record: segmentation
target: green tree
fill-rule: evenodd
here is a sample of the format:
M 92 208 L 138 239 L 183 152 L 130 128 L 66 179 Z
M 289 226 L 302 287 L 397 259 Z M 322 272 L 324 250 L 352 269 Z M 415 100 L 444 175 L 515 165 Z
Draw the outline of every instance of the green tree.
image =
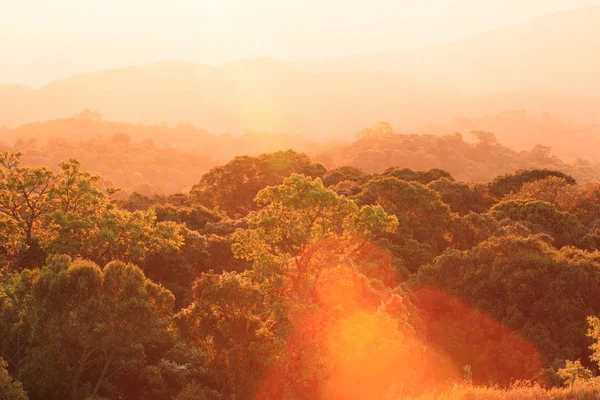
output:
M 88 259 L 101 264 L 113 260 L 117 260 L 141 264 L 151 253 L 175 251 L 183 245 L 183 239 L 180 226 L 173 222 L 157 222 L 155 214 L 153 210 L 146 212 L 137 211 L 133 213 L 117 209 L 109 204 L 106 209 L 76 223 L 72 224 L 73 220 L 56 218 L 57 228 L 53 240 L 47 244 L 47 252 L 52 253 L 63 253 Z
M 249 212 L 256 209 L 253 200 L 257 193 L 266 186 L 279 184 L 285 178 L 294 173 L 302 174 L 313 177 L 321 177 L 326 171 L 322 165 L 312 163 L 307 155 L 289 150 L 263 154 L 257 157 L 251 157 L 247 156 L 237 157 L 226 165 L 214 168 L 204 175 L 199 183 L 192 188 L 190 195 L 192 200 L 210 208 L 218 207 L 232 217 L 239 215 L 244 216 Z
M 2 214 L 0 214 L 0 274 L 11 265 L 23 248 L 23 243 L 21 243 L 21 231 L 18 222 L 12 218 Z
M 351 166 L 343 166 L 328 171 L 324 174 L 323 179 L 323 184 L 327 187 L 334 186 L 341 182 L 348 181 L 359 181 L 367 177 L 365 173 L 359 169 Z
M 521 222 L 535 233 L 546 233 L 551 235 L 555 241 L 555 245 L 559 248 L 568 245 L 575 245 L 579 244 L 587 232 L 586 228 L 579 222 L 575 216 L 566 212 L 558 211 L 555 206 L 550 203 L 536 200 L 509 200 L 499 203 L 490 209 L 489 214 L 498 220 L 509 219 L 513 221 Z
M 498 198 L 502 198 L 511 193 L 518 193 L 524 185 L 529 182 L 533 182 L 546 179 L 550 177 L 556 177 L 564 179 L 569 185 L 575 185 L 576 181 L 573 177 L 557 170 L 541 169 L 526 169 L 522 170 L 519 170 L 512 174 L 507 174 L 497 177 L 489 183 L 489 189 L 492 194 Z
M 499 221 L 491 215 L 487 214 L 479 214 L 472 212 L 463 216 L 453 218 L 450 229 L 452 247 L 461 250 L 465 250 L 473 247 L 487 240 L 493 236 L 501 236 L 501 225 Z
M 46 214 L 53 210 L 52 193 L 56 180 L 55 175 L 48 169 L 44 167 L 21 167 L 20 162 L 21 153 L 0 153 L 0 212 L 15 221 L 21 230 L 27 246 L 32 244 L 34 235 L 40 227 L 40 221 Z
M 423 314 L 435 319 L 430 322 L 438 333 L 431 335 L 438 339 L 458 362 L 473 366 L 474 380 L 480 383 L 490 379 L 505 382 L 515 379 L 528 379 L 536 375 L 538 351 L 540 362 L 549 367 L 557 359 L 585 359 L 587 355 L 587 340 L 585 336 L 585 320 L 588 315 L 596 315 L 600 309 L 600 267 L 598 254 L 567 247 L 559 251 L 535 237 L 522 238 L 511 236 L 493 237 L 466 251 L 447 250 L 430 265 L 421 269 L 415 282 L 417 286 L 434 288 L 455 298 L 452 302 L 443 296 L 438 304 L 430 294 L 421 298 L 422 304 L 431 304 Z M 501 326 L 476 327 L 478 310 L 493 318 Z M 523 346 L 511 336 L 506 335 L 514 332 L 531 343 L 532 347 Z M 453 313 L 451 305 L 454 301 L 471 305 L 475 310 L 461 306 Z M 511 350 L 511 342 L 518 346 Z
M 461 215 L 465 215 L 471 212 L 480 213 L 486 212 L 494 203 L 494 199 L 490 197 L 485 186 L 478 184 L 468 184 L 459 182 L 455 182 L 446 178 L 442 178 L 428 184 L 427 187 L 439 193 L 443 202 L 449 205 L 452 211 Z
M 39 276 L 39 270 L 33 270 L 25 269 L 18 273 L 14 273 L 0 274 L 0 356 L 2 357 L 13 365 L 17 365 L 24 356 L 28 339 L 31 332 L 28 318 L 27 309 L 33 287 Z
M 561 211 L 567 211 L 573 213 L 577 199 L 582 195 L 581 190 L 578 186 L 572 184 L 564 178 L 555 176 L 551 176 L 544 179 L 525 183 L 519 191 L 506 196 L 504 200 L 538 200 L 552 203 L 555 207 Z
M 148 349 L 165 340 L 165 330 L 168 325 L 174 298 L 171 293 L 146 278 L 140 269 L 132 265 L 119 262 L 111 262 L 102 269 L 88 261 L 72 261 L 66 256 L 56 256 L 42 270 L 39 278 L 33 286 L 26 314 L 31 331 L 26 355 L 19 367 L 20 372 L 29 391 L 36 396 L 42 396 L 46 393 L 54 393 L 64 398 L 81 399 L 89 395 L 118 395 L 119 389 L 111 384 L 115 377 L 133 374 L 144 366 Z
M 9 374 L 6 368 L 8 364 L 0 357 L 0 400 L 27 400 L 28 398 L 27 393 L 23 389 L 22 384 L 18 381 L 13 379 Z
M 176 300 L 175 307 L 177 311 L 191 302 L 191 290 L 194 279 L 199 276 L 202 272 L 206 272 L 210 269 L 219 269 L 217 265 L 210 264 L 209 241 L 205 236 L 184 227 L 179 231 L 184 240 L 179 248 L 170 248 L 160 247 L 148 250 L 148 254 L 139 265 L 147 277 L 154 281 L 162 284 L 175 295 Z
M 79 161 L 72 159 L 60 164 L 60 171 L 57 175 L 45 168 L 20 166 L 20 153 L 4 153 L 0 158 L 0 224 L 6 229 L 2 235 L 4 240 L 0 248 L 3 257 L 16 259 L 20 250 L 17 228 L 23 239 L 26 253 L 21 265 L 35 268 L 37 261 L 31 263 L 32 255 L 39 253 L 36 258 L 43 261 L 48 253 L 65 253 L 90 259 L 100 263 L 105 263 L 113 259 L 137 262 L 142 261 L 147 253 L 155 250 L 177 249 L 182 243 L 178 225 L 171 222 L 156 222 L 156 216 L 152 211 L 131 213 L 119 210 L 110 203 L 109 196 L 114 190 L 101 191 L 99 177 L 82 171 Z
M 589 326 L 587 336 L 595 341 L 590 347 L 593 353 L 590 357 L 591 360 L 594 361 L 600 365 L 600 318 L 593 316 L 588 316 L 587 321 Z
M 357 248 L 367 241 L 375 239 L 378 234 L 395 231 L 397 219 L 388 215 L 379 206 L 367 206 L 360 208 L 352 201 L 325 188 L 320 179 L 312 179 L 294 173 L 280 185 L 267 187 L 257 194 L 256 203 L 263 208 L 248 218 L 248 229 L 236 231 L 233 249 L 235 256 L 254 262 L 252 274 L 260 282 L 280 285 L 283 276 L 298 280 L 304 275 L 313 249 L 312 245 L 332 236 L 351 235 L 355 240 Z M 288 263 L 294 258 L 294 264 Z
M 443 203 L 438 193 L 417 182 L 406 182 L 393 177 L 384 177 L 370 181 L 364 185 L 362 192 L 355 197 L 358 204 L 373 205 L 381 205 L 386 212 L 396 216 L 399 223 L 399 232 L 406 237 L 430 244 L 437 251 L 442 250 L 446 244 L 445 234 L 448 230 L 451 219 L 451 212 L 449 206 Z
M 388 168 L 383 174 L 383 176 L 388 176 L 397 178 L 397 179 L 409 182 L 417 182 L 426 185 L 432 182 L 442 179 L 446 179 L 452 182 L 455 180 L 449 172 L 439 169 L 432 169 L 428 171 L 414 171 L 408 168 Z
M 594 374 L 588 369 L 583 366 L 579 360 L 573 361 L 567 360 L 565 366 L 557 371 L 557 375 L 563 380 L 565 385 L 572 386 L 577 382 L 585 382 L 591 380 Z
M 243 275 L 225 272 L 219 275 L 212 273 L 204 273 L 196 280 L 193 290 L 193 301 L 190 306 L 178 313 L 174 319 L 174 324 L 183 339 L 209 357 L 208 364 L 212 378 L 217 382 L 218 389 L 228 398 L 232 396 L 236 398 L 249 398 L 260 383 L 261 379 L 273 361 L 281 344 L 279 339 L 275 336 L 276 325 L 270 309 L 264 307 L 263 298 L 257 286 Z

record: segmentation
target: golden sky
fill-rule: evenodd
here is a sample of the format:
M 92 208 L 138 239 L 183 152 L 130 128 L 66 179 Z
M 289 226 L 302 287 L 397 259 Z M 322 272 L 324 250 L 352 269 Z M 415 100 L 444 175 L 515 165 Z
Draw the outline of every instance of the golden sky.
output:
M 0 83 L 16 83 L 37 86 L 77 73 L 171 59 L 176 59 L 211 64 L 218 64 L 237 59 L 259 57 L 271 57 L 289 61 L 325 58 L 335 56 L 415 48 L 453 40 L 488 30 L 517 24 L 547 13 L 589 5 L 600 5 L 599 0 L 300 0 L 81 0 L 0 0 Z

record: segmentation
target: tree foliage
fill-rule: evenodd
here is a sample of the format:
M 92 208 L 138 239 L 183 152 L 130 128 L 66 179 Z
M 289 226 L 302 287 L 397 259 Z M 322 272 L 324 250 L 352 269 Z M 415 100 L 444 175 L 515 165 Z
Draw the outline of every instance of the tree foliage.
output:
M 0 357 L 0 400 L 27 400 L 28 398 L 27 394 L 23 389 L 21 382 L 14 379 L 10 376 L 6 368 L 8 364 Z
M 559 251 L 534 237 L 522 238 L 506 236 L 492 238 L 467 251 L 449 250 L 435 260 L 433 264 L 420 270 L 417 281 L 422 285 L 438 287 L 454 295 L 486 313 L 502 324 L 516 331 L 536 346 L 544 363 L 550 363 L 557 359 L 587 359 L 586 321 L 587 315 L 596 315 L 600 310 L 599 286 L 600 270 L 597 253 L 589 253 L 571 248 L 564 248 Z M 487 374 L 500 373 L 499 365 L 508 366 L 503 372 L 505 378 L 510 377 L 514 354 L 507 352 L 498 354 L 494 348 L 497 344 L 491 343 L 478 349 L 474 356 L 481 357 L 482 352 L 487 352 L 497 357 L 492 365 L 479 365 L 476 359 L 463 359 L 464 364 L 473 365 L 474 378 L 482 379 Z M 460 357 L 470 353 L 461 348 L 461 332 L 454 331 L 458 336 L 451 338 L 443 337 L 444 332 L 439 330 L 439 340 L 443 340 L 449 350 Z M 460 318 L 449 309 L 447 314 L 430 314 L 449 323 L 455 323 Z M 529 371 L 529 379 L 533 378 L 537 371 Z M 485 371 L 490 368 L 496 371 Z
M 456 381 L 471 387 L 484 384 L 507 385 L 524 378 L 542 385 L 595 385 L 599 349 L 600 281 L 600 191 L 597 186 L 578 186 L 569 175 L 546 169 L 521 170 L 486 183 L 466 183 L 442 169 L 376 168 L 370 175 L 350 166 L 330 170 L 291 150 L 240 158 L 206 173 L 190 194 L 160 195 L 139 192 L 121 196 L 97 175 L 85 171 L 79 161 L 71 158 L 52 169 L 24 166 L 18 153 L 3 153 L 0 164 L 0 358 L 0 397 L 42 399 L 161 399 L 380 398 L 410 398 L 433 389 L 446 390 Z M 420 140 L 465 149 L 473 158 L 502 160 L 505 149 L 484 133 L 477 144 L 467 146 L 460 137 L 419 138 L 389 133 L 361 139 L 356 146 L 394 145 L 398 140 L 418 153 Z M 133 135 L 113 135 L 114 145 L 136 146 Z M 551 159 L 546 148 L 536 148 L 536 158 Z M 81 122 L 97 122 L 92 114 Z
M 148 349 L 165 340 L 164 329 L 167 325 L 173 304 L 173 297 L 171 293 L 146 278 L 141 270 L 133 265 L 120 262 L 111 262 L 101 269 L 93 263 L 85 261 L 72 261 L 65 256 L 52 258 L 42 269 L 38 278 L 32 287 L 27 306 L 23 311 L 25 320 L 30 331 L 26 354 L 19 368 L 29 392 L 38 396 L 47 393 L 62 394 L 63 398 L 79 399 L 89 395 L 119 395 L 113 384 L 115 378 L 133 373 L 145 365 Z
M 214 168 L 204 175 L 199 183 L 192 188 L 191 193 L 192 199 L 210 208 L 218 207 L 226 212 L 231 216 L 238 214 L 242 216 L 255 209 L 254 198 L 259 191 L 267 186 L 278 184 L 286 177 L 293 173 L 303 174 L 313 177 L 321 177 L 325 172 L 325 168 L 318 164 L 313 164 L 307 155 L 289 150 L 263 154 L 257 157 L 238 157 L 221 167 Z
M 550 177 L 555 177 L 564 179 L 568 184 L 572 185 L 576 184 L 576 180 L 572 177 L 560 171 L 545 169 L 529 169 L 525 170 L 519 170 L 514 173 L 504 175 L 497 177 L 489 183 L 489 188 L 491 193 L 499 198 L 501 198 L 509 194 L 519 192 L 525 184 L 546 179 Z

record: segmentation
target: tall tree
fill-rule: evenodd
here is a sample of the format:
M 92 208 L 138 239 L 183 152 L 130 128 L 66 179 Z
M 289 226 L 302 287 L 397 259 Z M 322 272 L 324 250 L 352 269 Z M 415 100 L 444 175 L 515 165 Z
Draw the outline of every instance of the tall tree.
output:
M 183 338 L 192 346 L 208 356 L 208 364 L 212 378 L 217 384 L 217 389 L 227 397 L 251 398 L 266 371 L 278 353 L 282 341 L 276 335 L 276 326 L 272 311 L 265 307 L 262 296 L 256 285 L 243 275 L 226 272 L 222 274 L 205 273 L 194 283 L 192 304 L 175 316 L 174 323 Z
M 447 245 L 445 236 L 451 220 L 451 210 L 441 199 L 438 193 L 417 182 L 406 182 L 394 177 L 383 177 L 367 182 L 364 186 L 362 192 L 356 196 L 357 203 L 362 204 L 381 205 L 386 212 L 396 216 L 399 222 L 399 231 L 405 238 L 413 238 L 421 242 L 427 243 L 433 247 L 435 251 L 440 251 Z
M 252 273 L 259 282 L 280 286 L 284 277 L 297 281 L 302 279 L 312 254 L 317 248 L 312 246 L 332 236 L 350 235 L 356 249 L 379 234 L 393 231 L 397 226 L 396 218 L 385 213 L 380 206 L 365 206 L 361 209 L 352 201 L 324 187 L 321 180 L 308 178 L 301 175 L 293 174 L 280 185 L 268 187 L 258 193 L 255 201 L 263 208 L 248 218 L 248 229 L 237 231 L 233 248 L 235 256 L 254 262 Z
M 44 167 L 24 167 L 20 165 L 20 153 L 5 152 L 0 155 L 0 212 L 16 221 L 25 237 L 25 241 L 28 246 L 32 244 L 33 237 L 39 227 L 42 217 L 53 210 L 52 191 L 57 179 L 53 172 Z
M 190 193 L 191 199 L 211 208 L 217 207 L 226 212 L 232 217 L 236 216 L 243 216 L 256 209 L 253 199 L 259 191 L 267 186 L 280 184 L 284 179 L 294 173 L 303 174 L 312 177 L 321 177 L 327 170 L 320 164 L 312 163 L 307 155 L 288 150 L 271 153 L 267 153 L 254 157 L 245 156 L 237 157 L 226 165 L 214 168 L 204 175 L 199 183 L 193 187 Z
M 37 398 L 51 392 L 55 398 L 82 399 L 89 395 L 93 396 L 107 394 L 117 397 L 119 389 L 110 384 L 117 376 L 133 374 L 143 366 L 148 348 L 164 340 L 174 299 L 171 293 L 146 278 L 140 269 L 132 265 L 119 262 L 108 263 L 103 269 L 88 261 L 72 261 L 66 256 L 55 256 L 42 270 L 32 289 L 26 315 L 31 330 L 26 355 L 18 368 L 28 390 Z
M 23 389 L 21 382 L 14 379 L 10 376 L 6 368 L 8 364 L 0 357 L 0 400 L 28 400 L 27 394 Z

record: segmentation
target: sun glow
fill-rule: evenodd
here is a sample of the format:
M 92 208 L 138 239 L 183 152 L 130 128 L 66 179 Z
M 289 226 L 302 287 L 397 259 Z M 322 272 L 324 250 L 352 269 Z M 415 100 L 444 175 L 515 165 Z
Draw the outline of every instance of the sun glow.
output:
M 474 381 L 480 373 L 496 369 L 501 380 L 503 372 L 513 379 L 528 379 L 543 366 L 535 347 L 508 328 L 456 298 L 438 289 L 423 288 L 404 293 L 396 284 L 400 280 L 393 270 L 389 256 L 374 244 L 364 245 L 360 259 L 365 262 L 345 262 L 325 268 L 317 275 L 313 291 L 315 301 L 305 300 L 296 301 L 286 342 L 287 346 L 256 394 L 255 399 L 285 397 L 290 381 L 313 394 L 318 381 L 326 375 L 327 385 L 321 388 L 320 397 L 330 399 L 400 398 L 438 389 L 449 389 L 451 382 Z M 337 246 L 329 240 L 322 245 L 316 244 L 304 255 L 314 260 L 332 259 L 330 252 Z M 504 349 L 517 352 L 520 363 L 508 366 L 497 366 L 497 354 L 486 352 L 495 346 L 500 353 Z M 462 337 L 454 337 L 453 332 L 469 332 Z M 475 366 L 467 365 L 471 359 L 477 361 Z M 339 243 L 339 247 L 352 248 L 346 244 Z M 376 268 L 368 263 L 377 260 Z M 296 386 L 293 393 L 300 393 Z

